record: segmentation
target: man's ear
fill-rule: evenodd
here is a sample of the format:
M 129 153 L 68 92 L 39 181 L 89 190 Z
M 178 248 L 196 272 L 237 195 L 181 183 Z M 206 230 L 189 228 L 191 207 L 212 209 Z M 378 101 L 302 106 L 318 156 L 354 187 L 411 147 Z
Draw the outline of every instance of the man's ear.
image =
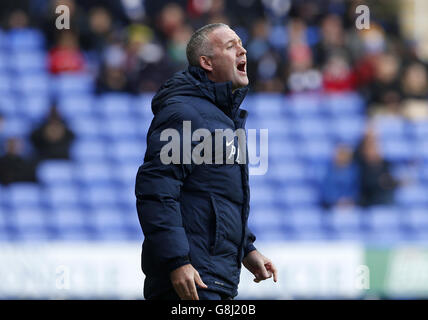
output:
M 212 62 L 211 58 L 210 58 L 206 56 L 200 56 L 199 59 L 200 64 L 201 68 L 202 68 L 206 71 L 207 71 L 211 72 L 213 69 Z

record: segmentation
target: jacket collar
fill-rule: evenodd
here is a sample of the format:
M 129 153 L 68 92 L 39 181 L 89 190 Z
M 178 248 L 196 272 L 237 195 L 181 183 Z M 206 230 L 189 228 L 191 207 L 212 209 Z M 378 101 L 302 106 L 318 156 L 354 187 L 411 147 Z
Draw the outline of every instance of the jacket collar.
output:
M 248 92 L 248 86 L 237 89 L 232 93 L 232 82 L 214 82 L 209 79 L 206 73 L 201 67 L 189 66 L 187 70 L 194 83 L 205 96 L 207 97 L 226 114 L 233 119 L 243 100 Z

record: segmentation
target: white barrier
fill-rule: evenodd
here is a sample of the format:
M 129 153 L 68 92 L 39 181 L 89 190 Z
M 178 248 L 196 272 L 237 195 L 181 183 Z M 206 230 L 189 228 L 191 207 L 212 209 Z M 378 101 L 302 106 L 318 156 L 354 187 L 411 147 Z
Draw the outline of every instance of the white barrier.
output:
M 142 292 L 144 276 L 140 268 L 141 243 L 128 242 L 122 243 L 106 243 L 42 243 L 38 244 L 10 243 L 0 244 L 0 298 L 63 299 L 142 299 Z M 258 249 L 275 263 L 279 271 L 279 281 L 275 284 L 271 278 L 258 284 L 253 282 L 253 277 L 244 267 L 241 277 L 238 299 L 279 299 L 325 297 L 358 298 L 364 288 L 358 286 L 360 274 L 357 272 L 364 261 L 364 249 L 361 245 L 333 243 L 283 243 L 269 244 L 257 243 Z

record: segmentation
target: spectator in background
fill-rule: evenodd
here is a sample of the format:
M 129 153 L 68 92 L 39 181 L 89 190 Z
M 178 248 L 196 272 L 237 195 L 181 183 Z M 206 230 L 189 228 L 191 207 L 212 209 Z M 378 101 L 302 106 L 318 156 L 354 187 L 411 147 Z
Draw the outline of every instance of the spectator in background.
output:
M 51 73 L 55 74 L 59 74 L 65 72 L 76 72 L 83 71 L 85 67 L 85 59 L 79 47 L 78 39 L 76 35 L 73 31 L 69 30 L 64 30 L 58 33 L 58 38 L 56 46 L 50 50 L 49 55 L 49 69 Z
M 322 207 L 329 208 L 337 206 L 352 206 L 356 204 L 358 200 L 358 195 L 359 189 L 358 182 L 358 169 L 356 164 L 353 160 L 353 151 L 348 145 L 339 145 L 336 149 L 333 161 L 330 164 L 322 181 L 321 197 Z
M 69 149 L 75 137 L 72 131 L 67 126 L 59 114 L 55 104 L 50 108 L 50 112 L 45 122 L 31 133 L 31 141 L 37 153 L 37 157 L 39 161 L 47 159 L 69 159 Z
M 355 76 L 351 66 L 346 57 L 340 54 L 332 54 L 328 59 L 323 69 L 323 83 L 324 91 L 328 93 L 333 93 L 348 92 L 354 90 L 356 86 Z
M 287 53 L 289 62 L 289 66 L 287 86 L 287 91 L 291 93 L 296 93 L 316 91 L 322 88 L 322 76 L 319 70 L 313 66 L 313 56 L 312 51 L 306 39 L 306 26 L 302 19 L 293 19 L 289 24 L 288 28 L 289 32 L 289 44 L 287 49 Z
M 387 110 L 393 112 L 400 112 L 400 110 L 395 110 L 396 106 L 399 105 L 401 98 L 401 91 L 399 79 L 400 71 L 400 58 L 391 53 L 385 53 L 380 55 L 376 58 L 374 80 L 369 86 L 370 91 L 369 98 L 369 114 L 373 114 Z
M 179 71 L 185 69 L 187 66 L 186 48 L 187 44 L 193 33 L 192 27 L 184 24 L 174 31 L 171 37 L 168 42 L 167 47 L 167 52 L 170 59 L 174 67 L 174 71 Z
M 248 44 L 248 74 L 251 81 L 256 84 L 253 86 L 256 91 L 281 92 L 284 90 L 284 86 L 279 77 L 281 66 L 279 55 L 273 51 L 269 42 L 270 26 L 267 19 L 261 18 L 254 22 L 251 31 L 251 38 Z
M 163 81 L 169 76 L 174 74 L 164 48 L 156 39 L 153 29 L 145 25 L 135 24 L 128 28 L 127 40 L 125 52 L 126 52 L 126 59 L 124 67 L 125 72 L 129 79 L 132 90 L 136 92 L 149 91 L 155 92 Z
M 26 12 L 22 10 L 14 10 L 10 15 L 8 21 L 8 27 L 12 30 L 21 29 L 25 28 L 29 26 L 29 18 Z
M 321 27 L 321 41 L 315 45 L 314 49 L 314 53 L 315 61 L 316 65 L 320 67 L 324 66 L 332 55 L 339 55 L 347 57 L 351 55 L 345 45 L 345 38 L 346 34 L 343 28 L 341 17 L 332 14 L 327 16 L 322 20 Z
M 101 94 L 107 92 L 125 92 L 134 93 L 135 89 L 130 82 L 129 75 L 125 72 L 127 56 L 123 44 L 119 41 L 114 41 L 107 46 L 104 51 L 102 57 L 101 66 L 96 79 L 96 93 Z
M 159 37 L 162 43 L 165 44 L 172 38 L 175 31 L 183 26 L 185 19 L 185 13 L 181 6 L 175 3 L 171 2 L 164 6 L 159 14 L 156 25 L 159 32 Z
M 419 120 L 428 119 L 428 78 L 426 66 L 419 62 L 413 62 L 405 68 L 401 82 L 401 89 L 403 96 L 403 114 L 413 120 Z
M 103 49 L 107 46 L 109 38 L 112 36 L 113 28 L 113 24 L 111 16 L 109 12 L 105 8 L 101 7 L 95 7 L 90 10 L 88 20 L 88 25 L 89 29 L 85 38 L 86 42 L 83 46 L 85 48 L 89 48 L 96 51 L 97 53 L 101 53 Z
M 6 142 L 5 150 L 5 154 L 0 157 L 0 184 L 7 185 L 11 183 L 18 182 L 28 181 L 29 182 L 36 182 L 35 165 L 33 161 L 26 159 L 22 156 L 22 142 L 17 138 L 9 138 Z
M 5 140 L 4 133 L 5 124 L 5 120 L 4 116 L 0 113 L 0 147 L 1 145 L 0 151 L 0 155 L 3 155 L 4 151 L 3 149 Z
M 375 205 L 384 205 L 393 204 L 394 200 L 394 190 L 398 185 L 398 181 L 395 180 L 391 174 L 390 169 L 390 163 L 381 157 L 377 139 L 373 130 L 368 130 L 357 149 L 356 158 L 359 167 L 360 177 L 360 193 L 359 204 L 365 207 Z

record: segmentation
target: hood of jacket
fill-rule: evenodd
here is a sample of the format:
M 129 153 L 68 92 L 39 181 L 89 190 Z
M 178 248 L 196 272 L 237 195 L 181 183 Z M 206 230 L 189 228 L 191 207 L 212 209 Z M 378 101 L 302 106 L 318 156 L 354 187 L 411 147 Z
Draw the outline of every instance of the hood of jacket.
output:
M 207 76 L 205 71 L 201 67 L 189 66 L 187 70 L 176 73 L 162 85 L 153 98 L 152 103 L 152 111 L 154 115 L 167 106 L 166 101 L 176 96 L 193 96 L 208 99 L 230 117 L 233 118 L 235 113 L 244 99 L 248 91 L 248 87 L 243 87 L 232 92 L 232 81 L 219 83 L 211 81 Z

